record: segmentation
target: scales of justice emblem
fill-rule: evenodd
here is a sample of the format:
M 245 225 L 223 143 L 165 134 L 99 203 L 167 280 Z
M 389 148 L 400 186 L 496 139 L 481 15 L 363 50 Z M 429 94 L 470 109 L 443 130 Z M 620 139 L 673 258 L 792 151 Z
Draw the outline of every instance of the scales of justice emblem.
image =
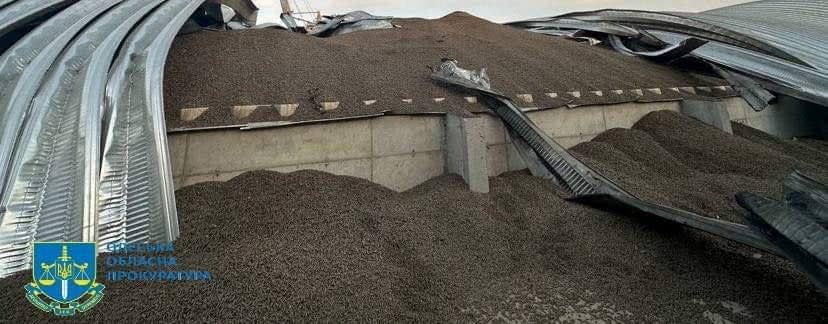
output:
M 84 312 L 92 308 L 102 299 L 104 285 L 95 282 L 96 274 L 96 243 L 60 242 L 34 242 L 34 248 L 32 265 L 33 273 L 33 282 L 25 286 L 27 299 L 39 309 L 60 316 L 71 316 L 79 312 Z

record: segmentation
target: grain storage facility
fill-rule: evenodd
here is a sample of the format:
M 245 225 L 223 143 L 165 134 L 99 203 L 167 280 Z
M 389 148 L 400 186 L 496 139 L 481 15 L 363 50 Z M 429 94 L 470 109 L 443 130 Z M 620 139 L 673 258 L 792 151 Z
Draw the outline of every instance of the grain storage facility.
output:
M 696 13 L 611 9 L 569 13 L 499 24 L 458 10 L 436 19 L 386 17 L 358 11 L 336 15 L 298 9 L 293 1 L 283 1 L 280 21 L 260 23 L 256 0 L 0 0 L 0 291 L 0 322 L 46 321 L 68 308 L 84 321 L 381 321 L 740 322 L 769 321 L 824 322 L 828 317 L 828 96 L 828 5 L 825 1 L 763 0 Z M 68 288 L 43 309 L 32 298 L 48 298 L 49 267 L 35 256 L 39 242 L 97 242 L 97 268 L 98 296 L 70 300 Z

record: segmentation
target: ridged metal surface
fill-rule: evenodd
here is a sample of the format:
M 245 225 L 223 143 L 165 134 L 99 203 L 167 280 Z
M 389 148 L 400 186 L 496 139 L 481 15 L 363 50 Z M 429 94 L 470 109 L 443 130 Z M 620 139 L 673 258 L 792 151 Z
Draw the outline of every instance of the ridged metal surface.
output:
M 51 12 L 57 8 L 78 0 L 18 0 L 16 1 L 6 1 L 5 5 L 0 2 L 0 37 L 1 37 L 14 30 Z
M 484 103 L 497 113 L 510 130 L 522 138 L 546 166 L 559 184 L 575 196 L 596 194 L 601 182 L 589 176 L 590 172 L 586 166 L 572 156 L 561 146 L 542 131 L 516 106 L 505 96 L 491 89 L 488 77 L 484 70 L 479 73 L 460 68 L 455 60 L 444 59 L 436 71 L 432 74 L 432 78 L 439 82 L 480 92 L 483 96 Z
M 797 171 L 795 171 L 784 180 L 785 198 L 784 203 L 801 211 L 822 226 L 828 229 L 828 186 L 825 185 Z
M 812 67 L 824 71 L 828 71 L 828 1 L 822 0 L 773 0 L 771 1 L 758 1 L 716 9 L 696 14 L 688 15 L 693 18 L 710 24 L 723 27 L 773 45 L 805 62 Z
M 597 184 L 582 175 L 573 163 L 568 162 L 573 158 L 565 156 L 569 154 L 562 147 L 546 136 L 544 132 L 531 122 L 517 107 L 508 103 L 503 105 L 498 105 L 494 107 L 497 113 L 509 127 L 522 137 L 525 141 L 552 170 L 561 184 L 576 196 L 587 195 L 596 193 Z
M 542 164 L 552 175 L 552 180 L 572 194 L 571 200 L 603 207 L 620 208 L 627 211 L 634 209 L 641 213 L 652 215 L 767 251 L 778 255 L 780 251 L 759 234 L 744 225 L 727 222 L 670 207 L 643 201 L 578 160 L 540 129 L 508 98 L 494 91 L 481 82 L 476 82 L 471 78 L 475 73 L 459 68 L 454 60 L 444 60 L 438 69 L 432 74 L 432 78 L 442 83 L 478 92 L 486 105 L 496 113 L 503 121 L 510 133 L 524 142 L 535 154 L 520 154 L 524 158 L 538 158 L 538 161 L 527 161 L 527 165 Z
M 114 8 L 99 18 L 79 35 L 54 64 L 35 98 L 15 155 L 8 191 L 2 194 L 2 204 L 8 208 L 4 217 L 15 223 L 17 231 L 25 230 L 28 235 L 15 236 L 20 240 L 9 245 L 0 246 L 0 256 L 12 253 L 3 248 L 27 245 L 14 250 L 26 256 L 26 266 L 30 255 L 29 244 L 34 241 L 91 241 L 95 239 L 97 207 L 97 187 L 100 153 L 100 109 L 103 104 L 106 76 L 116 51 L 131 28 L 161 1 L 129 0 Z M 19 268 L 12 264 L 4 265 L 0 259 L 0 268 Z
M 611 46 L 617 51 L 623 54 L 631 56 L 642 56 L 667 61 L 685 56 L 697 48 L 707 43 L 707 41 L 697 39 L 692 37 L 671 45 L 659 50 L 649 51 L 636 51 L 629 48 L 624 44 L 622 39 L 616 35 L 608 35 Z
M 100 246 L 114 242 L 170 241 L 178 237 L 178 225 L 165 131 L 162 96 L 161 91 L 164 63 L 172 41 L 178 30 L 203 1 L 171 0 L 161 6 L 135 29 L 125 43 L 111 71 L 106 93 L 108 122 L 103 157 L 99 190 L 99 218 L 98 241 Z
M 570 30 L 584 30 L 609 34 L 627 37 L 636 37 L 640 34 L 638 30 L 617 24 L 602 22 L 598 22 L 584 21 L 576 19 L 558 18 L 553 18 L 540 18 L 507 23 L 508 25 L 529 30 L 533 32 L 548 34 L 550 32 Z
M 587 21 L 597 21 L 617 23 L 641 29 L 647 29 L 681 33 L 691 36 L 732 45 L 773 56 L 801 64 L 806 64 L 775 45 L 753 37 L 733 31 L 729 29 L 685 16 L 677 14 L 631 10 L 620 10 L 609 9 L 596 11 L 569 13 L 557 17 L 574 18 Z
M 728 68 L 756 78 L 760 81 L 765 80 L 762 84 L 772 90 L 804 100 L 828 106 L 828 75 L 818 70 L 745 49 L 717 42 L 710 42 L 695 50 L 692 54 L 705 60 Z M 689 38 L 685 35 L 658 31 L 648 31 L 653 35 L 669 43 L 677 43 Z
M 814 220 L 804 215 L 800 211 L 789 206 L 751 193 L 739 193 L 736 198 L 739 204 L 750 212 L 747 217 L 752 226 L 756 228 L 758 233 L 762 233 L 782 250 L 784 254 L 806 273 L 819 288 L 828 293 L 828 231 Z
M 828 107 L 828 17 L 828 1 L 782 0 L 769 0 L 752 2 L 698 13 L 668 13 L 611 9 L 569 13 L 555 17 L 541 18 L 511 23 L 510 25 L 535 31 L 545 23 L 553 24 L 562 19 L 579 20 L 595 24 L 605 23 L 622 25 L 639 31 L 643 35 L 650 35 L 667 44 L 655 46 L 647 37 L 628 36 L 625 40 L 654 47 L 666 47 L 675 46 L 694 37 L 710 41 L 692 52 L 696 57 L 748 76 L 767 89 Z M 618 33 L 598 30 L 606 35 L 614 47 L 622 53 L 641 55 L 623 47 Z M 761 90 L 746 93 L 755 110 L 766 106 Z
M 82 28 L 114 2 L 110 0 L 96 1 L 86 0 L 71 6 L 53 17 L 17 42 L 0 57 L 0 192 L 5 191 L 6 180 L 8 173 L 9 162 L 31 101 L 43 77 L 61 51 Z
M 17 0 L 0 0 L 0 9 L 10 4 L 11 4 Z
M 66 56 L 57 67 L 52 65 L 68 42 L 92 20 L 121 0 L 86 0 L 66 9 L 45 23 L 19 42 L 0 59 L 0 68 L 4 73 L 4 83 L 2 103 L 3 120 L 0 124 L 3 128 L 3 188 L 0 203 L 0 275 L 28 267 L 30 242 L 35 239 L 81 240 L 81 217 L 68 217 L 74 214 L 81 215 L 81 210 L 64 195 L 64 188 L 76 185 L 78 180 L 71 172 L 72 164 L 56 163 L 49 158 L 70 154 L 72 133 L 78 131 L 77 127 L 67 126 L 71 129 L 60 129 L 64 120 L 56 116 L 65 111 L 78 117 L 76 107 L 72 107 L 69 98 L 79 92 L 62 91 L 63 86 L 75 79 L 78 61 Z M 33 206 L 44 202 L 41 191 L 47 187 L 56 191 L 43 206 L 39 206 L 40 212 L 34 211 Z M 55 178 L 50 183 L 36 173 L 51 173 Z M 46 221 L 39 226 L 41 212 L 48 215 Z M 32 98 L 40 87 L 42 95 L 32 102 Z M 43 79 L 50 67 L 53 71 Z M 44 117 L 48 113 L 56 118 Z M 43 150 L 36 149 L 40 145 L 44 145 Z M 24 157 L 29 159 L 28 163 L 23 163 Z M 21 138 L 26 138 L 24 142 L 17 142 Z M 66 53 L 70 56 L 77 53 Z
M 776 96 L 769 92 L 754 79 L 743 74 L 711 64 L 711 68 L 721 77 L 728 81 L 733 87 L 738 94 L 756 111 L 761 111 L 767 108 L 772 104 L 774 104 L 777 100 Z

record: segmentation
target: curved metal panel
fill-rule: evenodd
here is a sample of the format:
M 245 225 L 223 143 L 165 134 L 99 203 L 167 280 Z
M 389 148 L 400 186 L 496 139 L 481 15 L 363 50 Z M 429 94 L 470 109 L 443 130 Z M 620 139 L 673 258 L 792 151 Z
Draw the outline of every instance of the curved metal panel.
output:
M 806 65 L 807 63 L 785 51 L 771 44 L 745 34 L 739 33 L 723 27 L 680 15 L 632 10 L 616 10 L 609 9 L 595 11 L 570 13 L 559 16 L 556 18 L 574 18 L 587 21 L 599 21 L 629 24 L 641 29 L 648 29 L 679 33 L 732 45 L 773 56 L 799 64 Z
M 560 18 L 539 18 L 535 19 L 508 23 L 505 25 L 521 28 L 528 29 L 534 32 L 539 32 L 550 29 L 559 30 L 585 30 L 613 35 L 628 37 L 636 37 L 640 35 L 639 31 L 633 28 L 617 24 L 605 22 L 585 21 L 576 19 Z
M 55 10 L 77 0 L 20 0 L 15 2 L 13 1 L 0 1 L 0 38 L 8 33 Z
M 714 25 L 720 26 L 768 43 L 785 51 L 814 67 L 824 71 L 828 71 L 828 1 L 821 0 L 817 1 L 789 0 L 774 0 L 770 1 L 758 1 L 721 8 L 690 15 L 694 19 Z
M 11 254 L 3 248 L 38 241 L 80 240 L 87 241 L 93 240 L 97 208 L 96 200 L 100 149 L 100 109 L 102 105 L 107 72 L 119 45 L 132 27 L 161 1 L 131 0 L 113 9 L 80 34 L 52 67 L 48 76 L 33 102 L 28 122 L 20 139 L 11 174 L 9 190 L 2 195 L 2 204 L 8 208 L 4 217 L 18 218 L 16 229 L 27 228 L 28 237 L 21 236 L 16 244 L 0 245 L 0 255 Z M 17 268 L 12 264 L 6 264 L 0 258 L 0 276 L 6 266 Z M 30 249 L 20 249 L 19 253 L 29 256 Z
M 171 0 L 160 7 L 131 33 L 113 67 L 107 87 L 107 100 L 108 122 L 101 171 L 99 194 L 99 218 L 98 243 L 122 242 L 170 241 L 178 237 L 178 226 L 166 139 L 161 91 L 164 64 L 171 42 L 180 28 L 203 1 Z
M 707 41 L 697 39 L 692 37 L 684 40 L 678 43 L 667 46 L 662 49 L 653 51 L 636 51 L 629 48 L 624 44 L 622 39 L 615 35 L 608 35 L 608 38 L 613 49 L 623 54 L 631 56 L 643 56 L 657 60 L 668 61 L 679 58 L 690 53 L 697 48 L 707 43 Z
M 762 85 L 771 90 L 804 100 L 828 106 L 828 74 L 820 71 L 774 57 L 718 42 L 710 42 L 693 51 L 693 55 L 697 56 L 707 61 L 726 67 L 757 79 Z M 659 31 L 649 31 L 655 36 L 669 43 L 679 43 L 689 37 L 684 35 Z
M 75 126 L 61 133 L 57 132 L 66 120 L 59 118 L 36 120 L 42 113 L 60 114 L 64 108 L 72 112 L 69 99 L 74 93 L 62 91 L 62 87 L 72 82 L 79 67 L 77 58 L 72 57 L 77 52 L 66 52 L 58 66 L 53 66 L 55 60 L 73 37 L 92 20 L 122 0 L 87 0 L 68 8 L 42 25 L 22 40 L 0 59 L 0 70 L 4 74 L 0 112 L 3 118 L 0 122 L 2 129 L 2 174 L 4 178 L 2 196 L 0 203 L 0 275 L 28 267 L 30 242 L 34 239 L 44 239 L 69 240 L 80 239 L 80 235 L 67 234 L 63 232 L 68 216 L 76 210 L 56 210 L 48 208 L 46 213 L 62 219 L 57 223 L 51 222 L 38 227 L 40 214 L 29 209 L 37 193 L 35 188 L 49 186 L 69 186 L 76 180 L 65 170 L 72 165 L 49 165 L 53 162 L 29 145 L 32 141 L 18 142 L 21 137 L 36 141 L 35 145 L 49 143 L 48 153 L 70 154 L 64 150 L 72 149 L 67 145 Z M 34 170 L 51 173 L 62 180 L 49 182 L 30 173 Z M 30 157 L 28 168 L 22 168 L 22 163 L 17 163 L 17 170 L 12 171 L 13 162 L 23 157 Z M 53 199 L 60 201 L 67 199 L 58 192 Z M 68 226 L 80 229 L 80 217 L 76 223 Z M 39 88 L 42 95 L 31 101 Z M 52 72 L 45 76 L 50 67 Z
M 0 8 L 2 8 L 10 4 L 11 4 L 17 0 L 0 0 Z
M 101 1 L 87 0 L 78 3 L 64 10 L 37 28 L 22 39 L 0 57 L 0 192 L 4 191 L 9 163 L 18 136 L 32 98 L 37 90 L 42 78 L 61 51 L 82 28 L 97 16 L 120 0 L 105 0 Z

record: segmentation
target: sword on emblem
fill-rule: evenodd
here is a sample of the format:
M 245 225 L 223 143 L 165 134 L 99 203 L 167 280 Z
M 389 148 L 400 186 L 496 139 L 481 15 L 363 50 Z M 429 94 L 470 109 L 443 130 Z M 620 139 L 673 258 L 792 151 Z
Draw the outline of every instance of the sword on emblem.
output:
M 69 278 L 71 278 L 73 270 L 73 266 L 71 258 L 68 254 L 68 248 L 64 245 L 62 248 L 62 255 L 58 258 L 59 262 L 57 264 L 57 272 L 58 276 L 61 280 L 61 297 L 65 300 L 68 296 L 68 282 Z
M 68 295 L 68 280 L 62 280 L 61 285 L 61 296 L 64 300 L 67 299 Z

